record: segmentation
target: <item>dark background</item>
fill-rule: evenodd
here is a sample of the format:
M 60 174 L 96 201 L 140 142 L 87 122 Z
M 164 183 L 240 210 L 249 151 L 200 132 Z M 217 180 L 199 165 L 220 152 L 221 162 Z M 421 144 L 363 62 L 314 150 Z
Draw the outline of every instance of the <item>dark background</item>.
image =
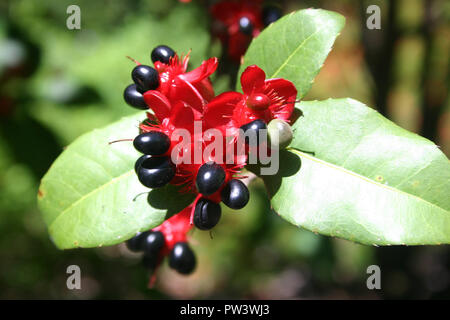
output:
M 196 66 L 207 56 L 220 54 L 220 44 L 210 41 L 207 14 L 201 1 L 185 4 L 174 1 L 86 1 L 14 0 L 0 3 L 0 298 L 50 299 L 147 298 L 263 298 L 418 299 L 450 299 L 450 251 L 448 246 L 424 247 L 367 247 L 342 240 L 324 237 L 292 226 L 271 212 L 261 182 L 252 183 L 252 202 L 240 213 L 224 212 L 224 218 L 210 239 L 209 234 L 196 231 L 193 235 L 193 246 L 199 258 L 198 268 L 191 277 L 180 276 L 165 266 L 159 271 L 156 289 L 147 289 L 148 274 L 140 265 L 139 256 L 131 253 L 122 245 L 97 249 L 57 250 L 49 240 L 47 232 L 36 206 L 36 193 L 40 179 L 63 148 L 82 133 L 107 124 L 133 112 L 122 100 L 122 91 L 131 80 L 129 74 L 133 64 L 123 56 L 130 55 L 144 63 L 149 63 L 149 53 L 154 46 L 165 43 L 182 53 L 192 49 L 191 66 Z M 448 95 L 450 32 L 450 2 L 443 0 L 330 1 L 284 1 L 283 6 L 286 13 L 301 8 L 315 7 L 338 11 L 347 18 L 346 26 L 305 100 L 346 97 L 351 97 L 372 106 L 401 126 L 435 141 L 448 156 L 450 152 L 450 107 Z M 371 4 L 379 4 L 382 14 L 382 30 L 367 30 L 365 9 Z M 80 265 L 82 275 L 82 289 L 70 291 L 66 286 L 66 268 L 72 264 Z M 382 274 L 382 289 L 370 291 L 366 288 L 367 266 L 379 264 Z M 72 3 L 81 7 L 81 30 L 68 30 L 66 9 Z M 226 91 L 231 77 L 224 75 L 215 80 L 216 92 Z

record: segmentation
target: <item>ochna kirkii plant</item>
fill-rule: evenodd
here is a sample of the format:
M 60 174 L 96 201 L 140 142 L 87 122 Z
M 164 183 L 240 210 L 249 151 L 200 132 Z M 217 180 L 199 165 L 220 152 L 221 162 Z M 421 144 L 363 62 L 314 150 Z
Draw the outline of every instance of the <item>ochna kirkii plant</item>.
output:
M 271 24 L 251 43 L 240 68 L 236 90 L 216 95 L 209 77 L 214 73 L 219 62 L 217 58 L 210 58 L 188 72 L 189 55 L 183 56 L 167 46 L 157 46 L 150 55 L 153 66 L 137 63 L 131 73 L 132 83 L 125 88 L 124 100 L 133 107 L 146 110 L 80 137 L 65 149 L 44 177 L 39 190 L 38 201 L 51 237 L 57 248 L 92 247 L 117 244 L 125 241 L 130 250 L 143 252 L 143 264 L 153 272 L 166 257 L 170 267 L 182 274 L 190 274 L 196 267 L 196 258 L 189 242 L 189 231 L 193 228 L 209 231 L 221 222 L 221 203 L 233 209 L 243 209 L 252 196 L 242 178 L 246 169 L 260 176 L 264 181 L 274 211 L 289 222 L 318 233 L 370 245 L 417 245 L 450 243 L 450 162 L 435 144 L 394 124 L 369 107 L 349 98 L 320 101 L 300 101 L 308 91 L 345 22 L 340 14 L 323 10 L 308 9 L 292 13 Z M 279 157 L 279 169 L 273 174 L 260 174 L 267 165 L 260 156 L 264 154 Z M 256 153 L 256 162 L 250 161 Z

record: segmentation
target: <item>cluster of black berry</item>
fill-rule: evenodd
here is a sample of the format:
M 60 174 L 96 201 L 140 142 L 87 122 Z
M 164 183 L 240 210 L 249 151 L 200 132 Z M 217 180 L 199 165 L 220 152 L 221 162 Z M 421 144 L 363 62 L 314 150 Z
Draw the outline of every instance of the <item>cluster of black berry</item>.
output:
M 158 88 L 160 83 L 160 79 L 158 71 L 151 66 L 138 64 L 132 71 L 131 75 L 134 83 L 127 86 L 124 92 L 124 99 L 129 105 L 138 109 L 147 110 L 148 107 L 143 98 L 143 93 L 149 90 L 154 90 Z M 157 60 L 168 65 L 170 58 L 175 56 L 175 52 L 169 47 L 162 45 L 157 47 L 151 52 L 151 57 L 154 64 Z
M 135 163 L 135 171 L 140 182 L 145 186 L 149 188 L 157 188 L 165 185 L 172 180 L 175 174 L 175 167 L 169 157 L 164 155 L 169 151 L 171 143 L 170 138 L 164 133 L 157 131 L 150 131 L 139 134 L 132 142 L 136 150 L 143 154 Z M 138 109 L 148 110 L 148 106 L 145 101 L 143 95 L 146 91 L 155 90 L 160 86 L 160 76 L 157 70 L 147 65 L 138 64 L 132 71 L 131 76 L 134 83 L 127 86 L 124 92 L 124 99 L 129 105 Z M 160 261 L 164 257 L 165 243 L 165 238 L 163 232 L 154 230 L 139 233 L 135 236 L 126 242 L 128 249 L 134 252 L 144 252 L 142 262 L 145 267 L 150 270 L 155 270 Z M 169 265 L 178 272 L 184 274 L 188 274 L 192 272 L 196 265 L 196 259 L 192 250 L 186 242 L 181 241 L 174 244 L 169 253 Z M 175 52 L 169 47 L 162 45 L 155 48 L 151 54 L 151 59 L 154 63 L 158 61 L 165 64 L 169 64 L 171 58 L 175 57 Z
M 195 206 L 194 217 L 194 223 L 197 228 L 203 230 L 210 230 L 219 222 L 221 215 L 221 208 L 218 202 L 222 201 L 224 204 L 233 209 L 241 209 L 249 202 L 249 190 L 243 182 L 237 179 L 233 179 L 226 171 L 224 167 L 214 162 L 206 162 L 199 167 L 197 174 L 195 183 L 197 191 L 203 196 L 197 202 Z
M 268 5 L 263 8 L 262 13 L 262 21 L 265 27 L 276 21 L 281 18 L 282 14 L 281 10 L 278 6 Z M 248 17 L 244 15 L 239 20 L 239 31 L 246 35 L 252 36 L 251 35 L 253 34 L 254 26 L 252 22 Z
M 175 167 L 168 156 L 162 156 L 169 151 L 171 143 L 170 138 L 164 133 L 157 131 L 152 131 L 139 134 L 133 141 L 134 148 L 143 154 L 135 163 L 135 170 L 141 183 L 148 188 L 157 188 L 165 185 L 172 180 L 175 174 Z M 158 71 L 151 66 L 138 64 L 132 71 L 131 75 L 134 82 L 125 89 L 124 94 L 124 98 L 127 103 L 135 108 L 148 110 L 148 107 L 143 97 L 143 93 L 150 90 L 155 90 L 159 87 L 160 81 L 160 77 Z M 150 56 L 154 64 L 157 61 L 168 64 L 171 58 L 175 57 L 175 52 L 169 47 L 162 45 L 154 48 Z
M 247 204 L 250 196 L 247 186 L 239 179 L 227 179 L 227 175 L 225 170 L 222 166 L 212 162 L 207 162 L 200 167 L 197 173 L 196 180 L 196 187 L 198 192 L 204 196 L 212 196 L 220 190 L 220 200 L 230 208 L 236 210 L 244 208 Z M 210 230 L 219 222 L 221 215 L 221 208 L 219 204 L 206 198 L 201 198 L 197 203 L 195 208 L 194 221 L 195 226 L 202 230 Z M 245 143 L 253 147 L 259 147 L 260 130 L 266 130 L 267 126 L 263 120 L 255 120 L 240 127 L 245 136 Z M 255 139 L 251 139 L 252 135 Z
M 164 133 L 157 131 L 150 131 L 139 134 L 133 141 L 135 149 L 144 154 L 135 162 L 135 170 L 139 180 L 143 185 L 149 188 L 157 188 L 162 187 L 171 181 L 175 175 L 175 166 L 169 156 L 163 156 L 169 150 L 171 143 L 170 138 Z
M 146 231 L 138 234 L 134 237 L 128 240 L 126 243 L 128 249 L 134 252 L 142 252 L 144 253 L 142 261 L 145 267 L 150 270 L 155 270 L 160 261 L 159 260 L 163 258 L 162 251 L 164 247 L 165 241 L 163 233 L 159 231 Z M 169 254 L 169 266 L 181 274 L 190 274 L 195 269 L 196 263 L 196 258 L 193 251 L 186 242 L 176 242 Z

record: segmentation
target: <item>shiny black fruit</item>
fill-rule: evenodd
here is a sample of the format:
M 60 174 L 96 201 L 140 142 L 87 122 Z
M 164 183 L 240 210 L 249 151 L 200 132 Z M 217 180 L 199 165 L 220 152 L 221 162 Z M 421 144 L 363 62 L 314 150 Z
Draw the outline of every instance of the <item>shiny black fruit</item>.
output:
M 157 131 L 150 131 L 137 135 L 134 140 L 133 144 L 136 150 L 144 154 L 149 155 L 161 155 L 165 153 L 169 150 L 171 143 L 170 138 L 165 134 L 161 132 Z
M 142 247 L 144 254 L 142 260 L 143 265 L 148 269 L 152 269 L 156 268 L 157 262 L 158 262 L 159 254 L 165 243 L 164 236 L 160 231 L 150 231 L 146 237 L 142 239 Z
M 164 247 L 165 241 L 163 233 L 159 231 L 151 231 L 143 240 L 142 248 L 143 248 L 144 253 L 149 254 L 159 254 L 160 250 Z
M 202 165 L 199 169 L 197 173 L 196 180 L 196 185 L 198 192 L 204 195 L 210 195 L 214 193 L 219 190 L 223 183 L 226 177 L 226 174 L 224 168 L 214 162 L 210 161 Z
M 236 210 L 241 209 L 246 206 L 249 200 L 250 194 L 249 196 L 249 191 L 246 185 L 242 181 L 235 179 L 231 179 L 227 184 L 221 191 L 221 199 L 224 204 L 231 208 Z
M 182 274 L 189 274 L 195 269 L 196 263 L 196 258 L 194 253 L 186 242 L 179 242 L 175 244 L 175 245 L 169 256 L 169 266 L 177 271 Z
M 134 166 L 135 170 L 136 174 L 137 174 L 140 167 L 143 162 L 144 161 L 152 157 L 149 155 L 144 155 L 137 159 L 137 161 L 135 163 L 135 168 Z
M 145 268 L 150 270 L 154 270 L 156 268 L 158 261 L 158 256 L 157 254 L 149 253 L 151 254 L 145 253 L 144 254 L 142 258 L 142 263 Z
M 153 68 L 149 66 L 145 65 L 137 65 L 132 71 L 132 78 L 136 85 L 138 91 L 142 93 L 150 90 L 154 90 L 158 88 L 160 82 L 159 79 L 159 73 Z
M 138 178 L 141 183 L 145 186 L 149 188 L 156 188 L 161 187 L 165 185 L 172 180 L 175 174 L 175 165 L 171 161 L 169 157 L 152 157 L 147 159 L 142 162 L 138 171 Z
M 278 20 L 282 16 L 282 12 L 280 8 L 276 6 L 267 6 L 263 8 L 262 15 L 263 22 L 264 26 L 267 26 L 272 23 Z
M 194 214 L 194 223 L 197 228 L 203 230 L 209 230 L 216 226 L 220 219 L 221 215 L 221 209 L 220 205 L 209 200 L 202 198 L 196 203 Z
M 126 245 L 129 250 L 134 252 L 138 252 L 143 250 L 143 242 L 149 233 L 149 231 L 145 232 L 141 232 L 137 233 L 134 237 L 126 241 Z
M 243 130 L 246 143 L 252 146 L 257 146 L 260 144 L 262 136 L 260 135 L 265 133 L 267 136 L 267 127 L 266 123 L 262 120 L 255 120 L 239 128 Z M 265 131 L 260 131 L 263 130 Z
M 123 94 L 125 102 L 131 106 L 135 108 L 144 110 L 148 109 L 148 107 L 144 100 L 143 96 L 137 89 L 136 84 L 132 84 L 128 86 L 127 86 Z
M 253 31 L 253 25 L 251 21 L 248 17 L 244 16 L 245 17 L 241 17 L 239 21 L 239 31 L 246 35 L 247 35 L 251 36 Z
M 154 64 L 157 61 L 161 62 L 165 64 L 169 64 L 170 58 L 175 56 L 175 51 L 173 50 L 169 47 L 164 45 L 157 46 L 159 47 L 154 48 L 152 52 L 151 53 L 151 59 Z

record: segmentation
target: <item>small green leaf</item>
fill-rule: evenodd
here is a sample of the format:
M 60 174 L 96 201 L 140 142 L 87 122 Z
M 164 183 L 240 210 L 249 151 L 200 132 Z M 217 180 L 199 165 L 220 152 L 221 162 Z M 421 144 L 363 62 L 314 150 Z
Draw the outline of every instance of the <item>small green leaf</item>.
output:
M 322 66 L 335 40 L 345 23 L 345 18 L 338 13 L 317 9 L 304 9 L 283 17 L 278 21 L 272 24 L 253 40 L 244 57 L 244 63 L 240 68 L 240 73 L 244 71 L 247 66 L 256 64 L 266 72 L 267 78 L 284 78 L 293 82 L 298 89 L 298 98 L 304 97 L 309 90 L 315 77 Z M 238 80 L 238 90 L 240 85 Z
M 318 233 L 342 238 L 365 244 L 383 245 L 402 244 L 410 245 L 450 243 L 450 162 L 434 143 L 424 138 L 403 129 L 383 117 L 377 112 L 354 100 L 348 99 L 331 99 L 324 101 L 301 102 L 298 106 L 303 114 L 293 126 L 294 138 L 289 150 L 281 153 L 280 170 L 276 176 L 263 176 L 270 195 L 273 208 L 278 214 L 292 223 Z
M 102 129 L 97 129 L 78 138 L 59 156 L 42 180 L 38 195 L 38 203 L 52 239 L 59 248 L 88 247 L 117 244 L 133 236 L 136 232 L 152 228 L 160 224 L 170 215 L 180 211 L 193 200 L 191 195 L 177 193 L 174 187 L 170 186 L 156 190 L 151 190 L 141 185 L 134 171 L 134 163 L 140 155 L 133 147 L 132 142 L 128 141 L 109 144 L 109 142 L 120 139 L 133 139 L 138 133 L 139 122 L 145 118 L 145 112 L 121 119 L 121 120 Z

